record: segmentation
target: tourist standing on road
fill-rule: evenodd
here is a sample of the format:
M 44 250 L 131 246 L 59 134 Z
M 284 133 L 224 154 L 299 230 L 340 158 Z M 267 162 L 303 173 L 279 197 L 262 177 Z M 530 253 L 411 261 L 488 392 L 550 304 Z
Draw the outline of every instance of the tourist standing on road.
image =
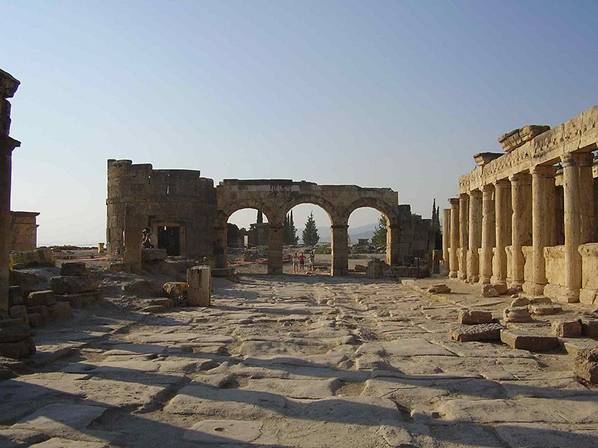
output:
M 305 256 L 303 252 L 302 251 L 299 255 L 299 263 L 300 271 L 302 272 L 304 271 L 305 263 Z
M 293 268 L 293 272 L 296 273 L 298 272 L 298 256 L 297 252 L 293 252 L 292 258 Z

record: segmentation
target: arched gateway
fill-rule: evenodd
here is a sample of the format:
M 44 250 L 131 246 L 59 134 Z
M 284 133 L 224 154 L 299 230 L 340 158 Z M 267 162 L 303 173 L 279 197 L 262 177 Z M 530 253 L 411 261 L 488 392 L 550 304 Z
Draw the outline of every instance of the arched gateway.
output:
M 311 203 L 320 206 L 328 213 L 332 224 L 332 275 L 346 275 L 348 271 L 348 218 L 355 209 L 362 207 L 370 207 L 379 211 L 385 216 L 387 223 L 387 242 L 386 255 L 387 263 L 391 265 L 399 265 L 399 220 L 398 193 L 388 188 L 364 188 L 352 185 L 320 185 L 306 181 L 296 182 L 289 180 L 223 180 L 216 188 L 217 209 L 215 227 L 215 240 L 214 251 L 217 267 L 225 267 L 226 263 L 227 222 L 230 215 L 243 208 L 253 208 L 261 211 L 268 217 L 269 225 L 268 258 L 268 272 L 272 274 L 282 274 L 283 221 L 285 216 L 296 204 Z
M 198 258 L 212 255 L 215 259 L 217 267 L 225 267 L 227 246 L 227 220 L 235 211 L 246 208 L 254 208 L 263 212 L 269 223 L 268 273 L 282 274 L 283 225 L 285 216 L 294 206 L 304 203 L 317 204 L 328 213 L 332 226 L 332 275 L 346 275 L 348 270 L 348 219 L 353 210 L 362 207 L 370 207 L 379 210 L 387 219 L 387 240 L 386 257 L 389 265 L 399 265 L 399 216 L 398 193 L 388 188 L 364 188 L 352 185 L 318 185 L 312 182 L 285 180 L 225 180 L 215 187 L 212 179 L 202 177 L 198 170 L 156 170 L 149 164 L 133 164 L 131 160 L 109 160 L 107 166 L 108 187 L 107 204 L 107 241 L 110 254 L 124 257 L 125 263 L 138 268 L 141 264 L 141 233 L 144 228 L 158 247 L 167 249 L 168 254 Z

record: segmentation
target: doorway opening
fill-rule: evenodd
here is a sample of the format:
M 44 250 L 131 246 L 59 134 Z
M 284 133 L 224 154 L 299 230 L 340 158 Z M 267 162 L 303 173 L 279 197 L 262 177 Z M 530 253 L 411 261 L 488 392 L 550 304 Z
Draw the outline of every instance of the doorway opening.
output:
M 180 247 L 180 226 L 160 226 L 158 229 L 158 247 L 161 249 L 165 249 L 168 256 L 178 256 L 181 254 Z

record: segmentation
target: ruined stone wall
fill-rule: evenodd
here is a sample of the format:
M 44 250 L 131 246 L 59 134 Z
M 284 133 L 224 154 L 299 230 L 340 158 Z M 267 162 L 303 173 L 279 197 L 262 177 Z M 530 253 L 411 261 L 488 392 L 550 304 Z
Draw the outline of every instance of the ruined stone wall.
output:
M 410 205 L 404 204 L 398 206 L 399 214 L 400 240 L 400 264 L 408 266 L 412 264 L 415 257 L 422 258 L 428 257 L 429 253 L 432 249 L 432 231 L 430 219 L 422 219 L 421 215 L 412 214 Z
M 181 255 L 192 257 L 204 257 L 212 254 L 214 234 L 213 225 L 216 212 L 216 195 L 213 180 L 201 177 L 199 171 L 191 170 L 154 170 L 151 164 L 134 164 L 129 160 L 112 160 L 108 160 L 107 235 L 108 248 L 111 255 L 120 255 L 123 251 L 123 234 L 127 213 L 140 215 L 144 226 L 151 228 L 153 245 L 158 246 L 158 229 L 162 226 L 180 226 L 180 243 Z
M 40 214 L 37 212 L 29 212 L 13 211 L 12 214 L 10 251 L 30 251 L 36 249 L 37 245 L 37 228 L 36 217 Z

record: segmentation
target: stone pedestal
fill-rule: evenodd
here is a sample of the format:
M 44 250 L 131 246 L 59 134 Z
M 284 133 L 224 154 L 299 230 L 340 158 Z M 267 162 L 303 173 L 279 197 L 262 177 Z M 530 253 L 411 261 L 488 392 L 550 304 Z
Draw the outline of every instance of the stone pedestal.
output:
M 489 284 L 492 276 L 493 255 L 493 251 L 495 244 L 496 233 L 495 226 L 495 214 L 494 189 L 493 185 L 487 184 L 482 189 L 482 238 L 480 256 L 480 282 L 484 284 Z
M 525 264 L 522 247 L 532 244 L 532 207 L 531 176 L 527 173 L 518 173 L 509 178 L 511 182 L 512 222 L 511 268 L 511 287 L 521 287 L 524 282 L 524 266 Z
M 495 263 L 496 271 L 493 271 L 492 282 L 498 284 L 506 284 L 507 272 L 507 258 L 505 248 L 511 244 L 511 199 L 510 182 L 505 179 L 495 182 L 495 192 L 496 246 L 495 255 L 496 259 Z
M 551 166 L 538 165 L 530 170 L 532 177 L 532 274 L 531 282 L 527 277 L 523 286 L 524 292 L 533 296 L 541 296 L 544 292 L 544 288 L 547 282 L 546 273 L 546 265 L 544 255 L 544 248 L 554 244 L 554 238 L 555 182 L 555 169 Z
M 11 195 L 12 153 L 15 148 L 21 145 L 19 142 L 7 136 L 0 135 L 0 319 L 8 314 L 9 265 L 10 237 L 10 231 L 12 216 L 10 209 Z
M 283 273 L 282 253 L 283 245 L 283 226 L 280 224 L 270 223 L 268 233 L 268 274 L 278 275 Z
M 449 277 L 454 278 L 458 277 L 459 264 L 458 257 L 460 245 L 459 244 L 460 240 L 459 211 L 459 198 L 450 198 L 451 208 L 450 240 L 449 259 L 450 259 L 449 266 L 450 266 Z
M 442 234 L 442 258 L 444 267 L 447 272 L 449 271 L 449 258 L 450 236 L 450 217 L 451 209 L 443 209 Z
M 462 280 L 467 280 L 467 254 L 469 247 L 469 196 L 466 194 L 461 194 L 459 198 L 459 249 L 459 261 L 458 278 Z
M 199 306 L 206 307 L 210 306 L 211 300 L 211 274 L 209 266 L 195 266 L 187 270 L 187 281 L 188 285 L 187 294 L 187 302 L 189 306 Z
M 331 225 L 332 235 L 332 242 L 331 246 L 332 254 L 332 261 L 331 274 L 334 276 L 342 276 L 347 275 L 348 271 L 348 224 Z
M 467 280 L 471 283 L 475 283 L 479 281 L 480 277 L 480 270 L 479 249 L 481 248 L 482 234 L 482 192 L 479 190 L 473 190 L 470 195 L 469 208 L 469 237 L 467 257 Z
M 392 223 L 394 224 L 390 224 L 386 227 L 387 233 L 386 260 L 387 264 L 391 266 L 398 266 L 400 263 L 400 230 L 398 224 Z

